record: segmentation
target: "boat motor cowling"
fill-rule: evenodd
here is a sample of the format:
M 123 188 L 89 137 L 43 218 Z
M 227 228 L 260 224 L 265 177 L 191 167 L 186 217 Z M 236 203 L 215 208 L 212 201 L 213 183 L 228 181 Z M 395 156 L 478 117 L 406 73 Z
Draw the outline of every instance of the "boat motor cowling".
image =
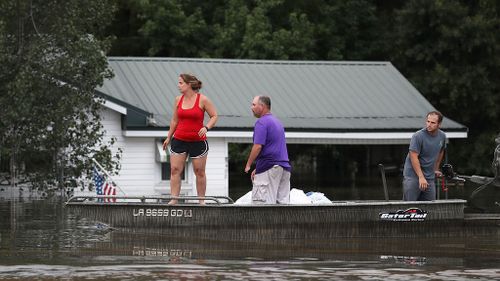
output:
M 455 176 L 455 174 L 453 170 L 453 166 L 450 164 L 444 164 L 442 167 L 442 171 L 443 175 L 445 178 L 450 180 L 454 178 Z

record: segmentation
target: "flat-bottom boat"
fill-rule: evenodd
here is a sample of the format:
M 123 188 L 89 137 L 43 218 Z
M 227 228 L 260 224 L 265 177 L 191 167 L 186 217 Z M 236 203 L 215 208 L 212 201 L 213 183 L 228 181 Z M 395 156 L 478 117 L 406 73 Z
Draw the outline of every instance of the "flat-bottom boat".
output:
M 500 235 L 500 219 L 499 215 L 479 216 L 471 216 L 463 212 L 467 201 L 458 199 L 427 201 L 334 201 L 330 204 L 320 205 L 246 205 L 234 204 L 229 197 L 190 197 L 180 198 L 182 203 L 175 205 L 168 205 L 169 197 L 122 197 L 100 196 L 76 196 L 67 200 L 66 207 L 77 216 L 93 221 L 103 223 L 113 228 L 136 233 L 158 234 L 179 237 L 190 237 L 204 239 L 244 240 L 295 239 L 328 239 L 342 237 L 430 237 L 448 237 L 484 235 Z M 206 204 L 202 205 L 195 203 L 200 199 L 204 199 Z

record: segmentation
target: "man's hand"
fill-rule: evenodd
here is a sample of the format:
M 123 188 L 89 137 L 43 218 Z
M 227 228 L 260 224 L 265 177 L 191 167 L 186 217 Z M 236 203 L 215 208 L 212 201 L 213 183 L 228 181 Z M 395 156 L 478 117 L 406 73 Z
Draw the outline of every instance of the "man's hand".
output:
M 245 168 L 245 173 L 249 173 L 247 172 L 251 170 L 250 169 L 252 164 L 260 153 L 262 149 L 262 145 L 258 144 L 255 144 L 253 145 L 247 160 Z
M 251 173 L 251 179 L 253 182 L 255 175 L 255 168 Z M 245 173 L 248 173 L 250 171 L 251 167 L 247 165 L 245 168 Z
M 420 190 L 424 191 L 428 189 L 428 183 L 426 179 L 424 178 L 426 177 L 419 177 L 419 186 Z

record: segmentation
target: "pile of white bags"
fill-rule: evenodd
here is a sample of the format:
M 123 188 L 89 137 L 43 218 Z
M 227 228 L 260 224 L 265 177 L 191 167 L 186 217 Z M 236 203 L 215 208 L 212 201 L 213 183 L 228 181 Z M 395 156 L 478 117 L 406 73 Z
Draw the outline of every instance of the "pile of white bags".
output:
M 299 205 L 328 205 L 333 203 L 328 199 L 323 193 L 317 192 L 309 192 L 306 194 L 303 190 L 292 188 L 290 192 L 290 204 Z M 250 191 L 235 201 L 235 204 L 251 204 L 251 191 Z
M 305 194 L 311 199 L 313 205 L 319 205 L 332 204 L 332 201 L 327 198 L 323 193 L 319 192 L 309 192 Z

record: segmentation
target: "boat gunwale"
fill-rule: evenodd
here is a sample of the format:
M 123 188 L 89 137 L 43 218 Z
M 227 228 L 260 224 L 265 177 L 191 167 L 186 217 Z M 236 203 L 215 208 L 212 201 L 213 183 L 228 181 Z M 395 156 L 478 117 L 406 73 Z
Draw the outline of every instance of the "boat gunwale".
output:
M 180 203 L 173 205 L 168 205 L 167 203 L 159 202 L 161 200 L 166 202 L 173 197 L 157 196 L 152 196 L 148 197 L 142 196 L 133 197 L 127 196 L 82 196 L 69 198 L 65 205 L 68 206 L 144 206 L 174 208 L 183 207 L 232 208 L 267 208 L 271 207 L 276 208 L 313 207 L 332 207 L 355 206 L 402 206 L 429 205 L 452 204 L 461 204 L 465 205 L 467 201 L 462 199 L 445 199 L 429 201 L 378 200 L 358 200 L 332 201 L 331 204 L 238 204 L 233 202 L 231 198 L 224 196 L 216 196 L 198 197 L 194 196 L 178 197 L 179 199 L 190 200 L 199 200 L 201 199 L 210 200 L 215 203 L 200 204 L 196 203 Z M 110 200 L 141 200 L 143 201 L 105 202 L 98 202 L 99 199 Z M 85 201 L 73 201 L 78 198 L 85 199 Z M 227 200 L 227 202 L 220 202 L 220 199 Z M 157 200 L 156 202 L 146 201 L 147 200 Z M 92 198 L 92 201 L 87 200 Z

